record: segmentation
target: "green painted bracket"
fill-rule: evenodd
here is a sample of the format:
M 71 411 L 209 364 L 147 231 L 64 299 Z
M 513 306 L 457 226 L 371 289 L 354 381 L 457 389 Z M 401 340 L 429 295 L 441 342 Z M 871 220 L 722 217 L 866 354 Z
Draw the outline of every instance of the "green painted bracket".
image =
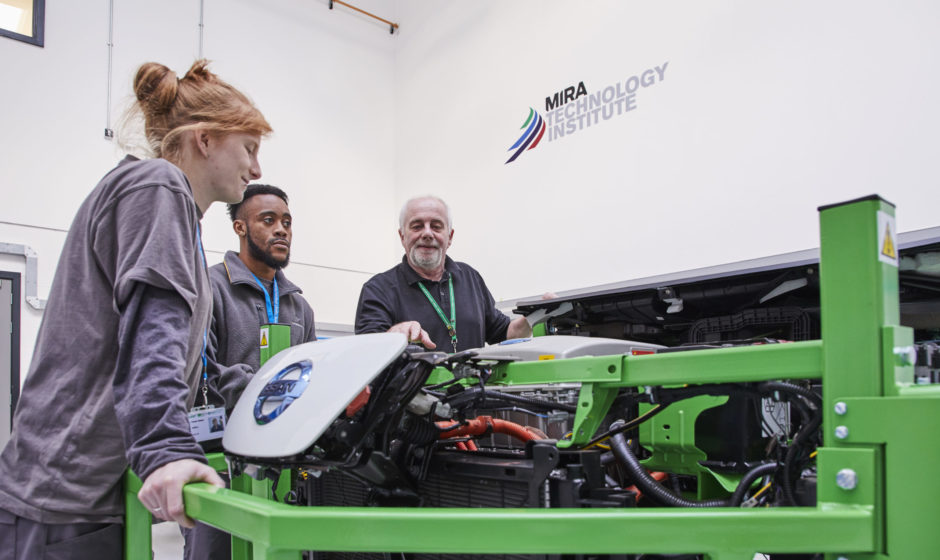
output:
M 647 469 L 656 470 L 668 469 L 672 471 L 687 474 L 699 474 L 703 470 L 697 463 L 706 458 L 705 454 L 695 446 L 695 421 L 699 414 L 705 410 L 724 404 L 729 397 L 715 397 L 703 395 L 684 400 L 681 407 L 669 408 L 639 426 L 639 440 L 644 447 L 648 447 L 652 454 L 643 464 Z M 652 405 L 642 404 L 640 408 L 640 415 L 652 409 Z
M 701 477 L 706 476 L 708 480 L 700 478 L 697 499 L 707 499 L 720 497 L 716 491 L 732 493 L 741 477 L 737 475 L 731 476 L 723 475 L 699 464 L 706 459 L 706 454 L 695 445 L 695 422 L 701 412 L 728 402 L 728 396 L 717 397 L 704 395 L 684 400 L 682 406 L 670 407 L 638 427 L 639 442 L 651 452 L 651 456 L 642 462 L 645 468 L 655 471 L 662 470 Z M 640 414 L 647 412 L 653 405 L 640 404 Z
M 557 446 L 561 448 L 567 448 L 573 445 L 583 446 L 589 442 L 596 432 L 610 406 L 617 395 L 617 388 L 603 387 L 595 383 L 583 383 L 580 390 L 578 403 L 572 430 L 572 439 L 558 441 Z
M 443 367 L 437 367 L 430 372 L 427 382 L 428 385 L 432 385 L 445 382 L 450 380 L 454 378 L 453 373 L 447 369 Z
M 880 527 L 883 521 L 881 513 L 883 504 L 880 494 L 883 487 L 883 474 L 880 469 L 882 458 L 880 450 L 869 447 L 858 447 L 854 448 L 818 448 L 817 465 L 817 500 L 821 507 L 851 505 L 868 508 L 873 511 L 872 526 L 873 533 L 876 537 L 875 550 L 881 550 L 884 538 L 876 527 Z
M 847 435 L 840 442 L 839 452 L 873 451 L 876 468 L 850 463 L 837 456 L 830 461 L 831 450 L 821 451 L 818 474 L 820 502 L 837 502 L 841 504 L 861 503 L 870 500 L 869 493 L 873 494 L 877 514 L 872 521 L 884 531 L 879 536 L 877 551 L 891 558 L 932 558 L 940 548 L 940 533 L 935 525 L 940 516 L 940 478 L 932 475 L 940 461 L 940 447 L 934 442 L 936 429 L 940 424 L 940 386 L 925 386 L 923 391 L 916 391 L 920 386 L 913 386 L 902 397 L 858 397 L 839 399 L 845 406 L 843 414 L 837 416 L 839 425 L 846 427 Z M 842 468 L 857 469 L 858 491 L 846 492 L 834 487 L 833 482 Z M 859 491 L 866 493 L 860 498 L 854 496 Z
M 901 388 L 914 385 L 914 364 L 916 360 L 914 353 L 914 337 L 912 328 L 893 325 L 883 326 L 882 339 L 882 351 L 884 378 L 883 393 L 889 396 L 897 396 Z

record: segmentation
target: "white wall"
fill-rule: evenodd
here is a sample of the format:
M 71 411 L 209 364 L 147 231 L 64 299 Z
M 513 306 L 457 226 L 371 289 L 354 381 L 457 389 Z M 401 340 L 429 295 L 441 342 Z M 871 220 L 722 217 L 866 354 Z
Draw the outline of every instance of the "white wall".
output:
M 898 228 L 905 231 L 938 225 L 939 196 L 936 130 L 940 129 L 940 5 L 935 2 L 809 1 L 778 3 L 740 1 L 676 2 L 523 0 L 511 2 L 432 2 L 417 0 L 401 3 L 402 34 L 397 57 L 397 191 L 399 202 L 411 194 L 432 190 L 451 202 L 455 212 L 455 240 L 450 255 L 474 264 L 483 274 L 498 301 L 771 255 L 818 246 L 817 206 L 875 193 L 898 205 Z M 552 142 L 547 140 L 505 165 L 530 106 L 545 116 L 545 96 L 582 81 L 590 94 L 668 61 L 663 81 L 637 93 L 635 110 Z
M 867 1 L 761 3 L 738 1 L 691 2 L 519 0 L 513 1 L 356 0 L 356 5 L 402 24 L 398 34 L 341 6 L 330 12 L 326 0 L 205 0 L 204 53 L 220 76 L 247 91 L 273 124 L 276 133 L 262 148 L 263 180 L 286 188 L 296 217 L 291 278 L 303 287 L 322 323 L 350 324 L 362 281 L 397 262 L 402 252 L 395 233 L 398 207 L 410 195 L 433 191 L 451 202 L 457 225 L 452 255 L 481 269 L 498 301 L 729 262 L 818 246 L 816 206 L 876 193 L 897 204 L 901 231 L 938 225 L 936 130 L 940 130 L 939 5 L 927 0 L 896 5 Z M 46 3 L 46 48 L 0 39 L 2 125 L 0 129 L 0 242 L 31 245 L 40 255 L 39 296 L 46 297 L 65 231 L 78 205 L 118 156 L 102 135 L 107 115 L 108 0 Z M 183 73 L 199 52 L 198 4 L 195 0 L 115 1 L 112 120 L 129 94 L 133 71 L 144 60 L 158 60 Z M 635 110 L 527 151 L 511 164 L 504 164 L 530 106 L 545 116 L 545 96 L 583 81 L 590 94 L 668 61 L 663 80 L 637 93 Z M 211 262 L 237 245 L 221 205 L 205 217 L 204 235 Z M 23 303 L 23 370 L 28 362 L 40 316 Z M 22 271 L 22 259 L 0 257 L 0 269 Z
M 388 235 L 379 223 L 394 206 L 393 96 L 395 39 L 385 27 L 347 9 L 328 10 L 326 0 L 205 0 L 203 51 L 215 72 L 251 96 L 276 130 L 260 151 L 264 181 L 283 187 L 291 197 L 295 233 L 289 277 L 301 286 L 314 308 L 318 322 L 351 324 L 361 282 L 398 255 L 387 246 L 357 241 Z M 108 121 L 108 0 L 63 2 L 47 1 L 44 49 L 0 37 L 0 65 L 4 73 L 0 97 L 0 193 L 0 242 L 28 245 L 39 253 L 39 296 L 47 297 L 64 236 L 77 207 L 97 182 L 121 157 L 102 133 Z M 149 60 L 162 62 L 182 75 L 199 55 L 199 2 L 192 0 L 114 1 L 113 69 L 111 119 L 112 127 L 131 96 L 131 81 L 138 65 Z M 225 249 L 237 249 L 237 241 L 222 205 L 214 205 L 204 219 L 203 232 L 210 264 L 219 261 Z M 22 303 L 21 375 L 25 375 L 42 314 Z M 0 256 L 0 269 L 24 273 L 24 258 Z M 392 17 L 384 1 L 360 0 L 358 6 Z

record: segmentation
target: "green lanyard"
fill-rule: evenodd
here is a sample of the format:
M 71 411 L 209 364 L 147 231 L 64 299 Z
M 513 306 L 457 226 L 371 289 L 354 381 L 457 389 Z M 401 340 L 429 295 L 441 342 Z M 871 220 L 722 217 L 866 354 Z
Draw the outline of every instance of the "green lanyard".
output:
M 420 288 L 431 304 L 446 327 L 451 339 L 455 354 L 457 351 L 456 315 L 455 301 L 452 276 L 449 276 L 449 283 L 450 307 L 450 319 L 449 321 L 438 304 L 421 281 L 417 282 Z

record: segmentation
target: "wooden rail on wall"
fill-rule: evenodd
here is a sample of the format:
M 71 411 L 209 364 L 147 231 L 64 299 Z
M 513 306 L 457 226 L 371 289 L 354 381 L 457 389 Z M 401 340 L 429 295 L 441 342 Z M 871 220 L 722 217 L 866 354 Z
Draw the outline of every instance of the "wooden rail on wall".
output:
M 389 25 L 390 34 L 394 34 L 396 29 L 398 29 L 398 24 L 394 23 L 347 3 L 340 0 L 329 0 L 329 9 L 333 10 L 333 3 L 340 4 L 384 23 Z

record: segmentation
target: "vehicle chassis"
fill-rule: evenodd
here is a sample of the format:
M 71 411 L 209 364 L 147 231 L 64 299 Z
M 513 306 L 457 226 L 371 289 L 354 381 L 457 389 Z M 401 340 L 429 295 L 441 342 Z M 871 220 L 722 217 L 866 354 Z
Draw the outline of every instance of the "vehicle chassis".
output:
M 893 225 L 894 205 L 873 196 L 820 208 L 822 340 L 782 344 L 699 350 L 654 355 L 589 357 L 509 364 L 499 371 L 498 382 L 508 384 L 582 383 L 572 440 L 559 442 L 560 446 L 586 443 L 593 436 L 618 390 L 625 387 L 820 379 L 823 387 L 823 445 L 817 455 L 818 486 L 816 507 L 734 508 L 457 509 L 440 508 L 297 507 L 274 502 L 246 491 L 218 489 L 202 483 L 186 485 L 183 492 L 188 516 L 234 534 L 233 558 L 297 560 L 303 550 L 482 554 L 489 553 L 544 554 L 659 554 L 696 553 L 712 560 L 750 560 L 758 553 L 824 553 L 828 560 L 887 558 L 918 559 L 934 557 L 940 549 L 940 478 L 931 471 L 940 464 L 940 445 L 930 441 L 930 428 L 940 427 L 940 385 L 914 385 L 913 330 L 899 325 L 898 267 L 881 256 L 896 239 L 896 232 L 883 232 L 885 215 Z M 140 483 L 130 474 L 126 486 L 126 559 L 150 558 L 150 516 L 135 496 Z

